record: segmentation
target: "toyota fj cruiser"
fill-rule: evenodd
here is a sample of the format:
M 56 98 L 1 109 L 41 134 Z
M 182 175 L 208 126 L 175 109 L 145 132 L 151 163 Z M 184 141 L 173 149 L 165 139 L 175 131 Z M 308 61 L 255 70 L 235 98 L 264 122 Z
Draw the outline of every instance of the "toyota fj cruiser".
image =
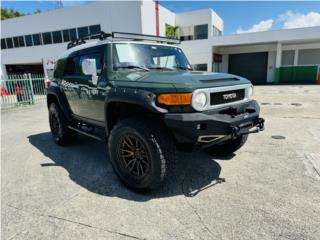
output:
M 193 71 L 183 51 L 175 44 L 177 40 L 154 36 L 120 33 L 107 34 L 102 32 L 97 36 L 90 36 L 97 39 L 86 42 L 82 38 L 68 44 L 68 49 L 56 64 L 54 76 L 47 89 L 47 100 L 50 128 L 56 143 L 60 145 L 66 145 L 72 142 L 78 133 L 107 142 L 109 158 L 116 173 L 125 185 L 136 190 L 145 190 L 157 188 L 168 176 L 168 172 L 171 171 L 176 147 L 183 149 L 205 149 L 214 154 L 232 154 L 246 142 L 248 134 L 262 130 L 264 121 L 259 115 L 260 110 L 256 101 L 252 99 L 253 88 L 249 80 L 235 75 L 218 73 L 208 73 Z

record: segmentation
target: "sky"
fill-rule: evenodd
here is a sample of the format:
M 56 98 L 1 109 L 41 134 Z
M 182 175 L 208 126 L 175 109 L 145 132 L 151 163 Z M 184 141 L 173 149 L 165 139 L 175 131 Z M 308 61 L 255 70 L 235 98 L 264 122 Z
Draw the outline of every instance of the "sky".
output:
M 320 26 L 320 1 L 301 2 L 295 1 L 271 1 L 267 2 L 261 1 L 240 1 L 233 2 L 229 1 L 168 1 L 160 0 L 160 4 L 174 12 L 181 12 L 207 8 L 212 8 L 224 21 L 224 34 L 230 34 L 271 30 L 289 28 L 315 26 Z M 2 7 L 17 10 L 26 13 L 31 13 L 39 9 L 42 11 L 48 11 L 57 7 L 57 1 L 41 1 L 1 1 Z M 63 1 L 64 7 L 71 7 L 87 3 L 87 1 Z

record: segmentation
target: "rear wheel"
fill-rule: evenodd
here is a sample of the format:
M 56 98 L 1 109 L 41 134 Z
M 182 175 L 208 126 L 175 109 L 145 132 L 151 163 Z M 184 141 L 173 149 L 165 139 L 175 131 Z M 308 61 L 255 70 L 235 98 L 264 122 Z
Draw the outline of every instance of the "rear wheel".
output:
M 207 152 L 214 155 L 225 156 L 230 155 L 242 147 L 246 142 L 248 138 L 248 135 L 243 135 L 239 136 L 235 139 L 231 139 L 226 141 L 221 144 L 215 145 L 206 149 Z
M 49 107 L 49 121 L 51 132 L 54 138 L 55 142 L 59 145 L 66 145 L 71 143 L 74 141 L 77 134 L 73 131 L 68 128 L 68 122 L 60 108 L 56 103 L 51 103 Z
M 136 119 L 128 119 L 122 121 L 115 125 L 110 134 L 108 145 L 109 149 L 109 154 L 112 165 L 115 171 L 124 184 L 135 190 L 142 191 L 146 191 L 154 189 L 160 186 L 165 181 L 168 176 L 169 171 L 173 171 L 174 151 L 175 149 L 172 140 L 163 128 L 159 129 L 159 125 L 154 125 L 148 124 L 142 120 Z

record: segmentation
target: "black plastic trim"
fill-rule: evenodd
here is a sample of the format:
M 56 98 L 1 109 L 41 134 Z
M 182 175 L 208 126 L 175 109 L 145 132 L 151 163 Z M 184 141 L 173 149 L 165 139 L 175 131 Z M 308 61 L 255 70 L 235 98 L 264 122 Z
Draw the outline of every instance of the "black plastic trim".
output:
M 72 121 L 72 112 L 67 100 L 67 99 L 63 91 L 58 87 L 53 86 L 47 89 L 47 107 L 49 108 L 48 96 L 50 96 L 50 95 L 55 97 L 59 105 L 59 106 L 67 119 L 69 120 L 67 121 Z
M 259 118 L 260 108 L 256 101 L 252 100 L 252 101 L 245 103 L 232 106 L 209 111 L 194 113 L 171 113 L 165 114 L 164 119 L 165 124 L 172 132 L 175 138 L 178 143 L 191 143 L 196 144 L 199 136 L 212 135 L 227 136 L 232 134 L 232 128 L 240 126 L 245 123 L 252 123 L 252 126 L 256 126 L 259 122 Z

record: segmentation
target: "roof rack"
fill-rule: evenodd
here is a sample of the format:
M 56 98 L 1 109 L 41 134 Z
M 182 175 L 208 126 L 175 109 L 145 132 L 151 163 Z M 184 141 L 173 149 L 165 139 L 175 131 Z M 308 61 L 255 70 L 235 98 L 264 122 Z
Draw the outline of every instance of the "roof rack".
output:
M 163 43 L 174 44 L 179 44 L 181 40 L 174 38 L 162 37 L 158 36 L 142 34 L 119 32 L 106 33 L 102 31 L 98 34 L 96 34 L 88 35 L 83 38 L 79 38 L 69 43 L 68 42 L 67 49 L 68 49 L 72 48 L 78 45 L 80 45 L 86 43 L 86 42 L 84 38 L 92 37 L 100 39 L 98 40 L 103 40 L 109 37 L 112 37 L 112 39 L 129 39 L 135 41 L 151 41 Z
M 96 34 L 87 35 L 83 38 L 79 38 L 75 40 L 70 42 L 69 44 L 68 42 L 67 49 L 69 49 L 76 46 L 86 43 L 85 38 L 91 37 L 92 40 L 92 37 L 97 38 L 100 40 L 103 40 L 107 38 L 112 36 L 112 34 L 106 33 L 102 31 L 100 33 Z
M 151 35 L 141 34 L 132 33 L 118 32 L 112 32 L 112 38 L 121 39 L 128 39 L 138 41 L 151 41 L 163 43 L 179 44 L 180 42 L 180 40 L 175 38 L 163 37 Z

